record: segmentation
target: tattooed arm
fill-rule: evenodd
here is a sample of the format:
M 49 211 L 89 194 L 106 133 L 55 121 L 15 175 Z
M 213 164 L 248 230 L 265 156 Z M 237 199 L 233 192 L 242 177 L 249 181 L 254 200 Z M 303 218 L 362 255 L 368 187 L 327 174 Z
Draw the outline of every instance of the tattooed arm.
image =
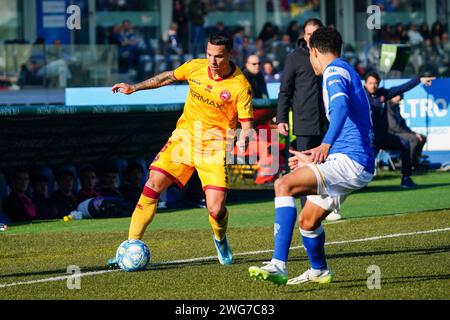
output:
M 173 74 L 173 71 L 166 71 L 140 83 L 134 85 L 130 85 L 126 83 L 121 83 L 115 84 L 112 88 L 113 93 L 121 92 L 128 95 L 141 90 L 153 89 L 168 85 L 174 83 L 176 80 Z

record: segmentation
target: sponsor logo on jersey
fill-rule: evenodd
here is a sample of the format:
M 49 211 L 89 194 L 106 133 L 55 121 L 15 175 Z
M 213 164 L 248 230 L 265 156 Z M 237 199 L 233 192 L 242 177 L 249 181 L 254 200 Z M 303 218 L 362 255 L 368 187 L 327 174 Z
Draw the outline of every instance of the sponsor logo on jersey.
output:
M 210 91 L 214 88 L 210 85 L 207 85 L 205 89 L 207 92 L 212 92 Z
M 332 74 L 337 73 L 336 69 L 334 68 L 329 68 L 328 71 L 329 74 Z
M 199 86 L 201 86 L 201 82 L 194 79 L 190 79 L 191 82 Z
M 200 94 L 196 92 L 191 89 L 190 92 L 191 96 L 195 99 L 198 100 L 203 103 L 214 107 L 220 109 L 221 107 L 221 105 L 214 101 L 204 97 Z
M 231 98 L 231 93 L 227 90 L 223 90 L 220 94 L 220 98 L 221 100 L 226 102 L 230 100 Z

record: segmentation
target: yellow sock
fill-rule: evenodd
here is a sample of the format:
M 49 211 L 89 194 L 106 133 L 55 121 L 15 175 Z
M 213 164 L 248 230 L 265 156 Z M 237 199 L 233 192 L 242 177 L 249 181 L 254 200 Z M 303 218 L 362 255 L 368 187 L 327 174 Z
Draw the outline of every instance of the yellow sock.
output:
M 227 229 L 228 223 L 228 211 L 225 207 L 225 212 L 223 216 L 218 220 L 214 219 L 210 214 L 209 217 L 209 221 L 212 228 L 215 236 L 217 240 L 223 240 L 225 237 Z
M 146 229 L 153 219 L 156 213 L 159 196 L 160 195 L 147 187 L 144 187 L 144 190 L 140 198 L 132 215 L 131 221 L 129 229 L 129 239 L 142 239 Z

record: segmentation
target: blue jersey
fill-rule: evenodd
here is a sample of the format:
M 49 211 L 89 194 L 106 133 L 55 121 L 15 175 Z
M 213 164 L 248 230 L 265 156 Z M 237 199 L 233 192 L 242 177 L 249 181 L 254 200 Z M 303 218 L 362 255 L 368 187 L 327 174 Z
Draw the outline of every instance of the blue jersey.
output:
M 322 142 L 331 145 L 330 154 L 339 153 L 346 154 L 349 158 L 363 166 L 367 172 L 374 173 L 375 156 L 374 145 L 374 135 L 369 102 L 359 76 L 351 66 L 342 59 L 338 58 L 328 65 L 323 74 L 323 95 L 326 115 L 330 123 L 329 128 Z

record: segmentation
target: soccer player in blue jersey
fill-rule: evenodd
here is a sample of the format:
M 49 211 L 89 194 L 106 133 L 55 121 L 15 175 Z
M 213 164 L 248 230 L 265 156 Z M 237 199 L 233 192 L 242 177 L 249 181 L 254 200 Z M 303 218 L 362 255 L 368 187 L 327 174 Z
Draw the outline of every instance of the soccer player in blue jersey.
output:
M 351 192 L 364 187 L 373 179 L 374 163 L 373 126 L 371 121 L 370 106 L 360 78 L 351 66 L 340 58 L 342 43 L 341 35 L 335 29 L 322 27 L 313 33 L 310 40 L 310 59 L 316 75 L 323 75 L 323 95 L 326 114 L 330 122 L 329 128 L 320 146 L 303 152 L 292 151 L 293 155 L 288 161 L 292 172 L 275 181 L 275 196 L 274 253 L 271 261 L 260 267 L 253 266 L 249 268 L 250 276 L 255 279 L 267 280 L 280 284 L 294 285 L 307 282 L 330 283 L 333 279 L 333 274 L 328 267 L 325 255 L 325 233 L 321 223 L 332 210 L 339 208 L 345 199 Z M 294 196 L 307 195 L 307 201 L 299 216 L 298 221 L 303 243 L 312 267 L 299 276 L 289 280 L 286 265 L 294 227 L 297 215 Z

